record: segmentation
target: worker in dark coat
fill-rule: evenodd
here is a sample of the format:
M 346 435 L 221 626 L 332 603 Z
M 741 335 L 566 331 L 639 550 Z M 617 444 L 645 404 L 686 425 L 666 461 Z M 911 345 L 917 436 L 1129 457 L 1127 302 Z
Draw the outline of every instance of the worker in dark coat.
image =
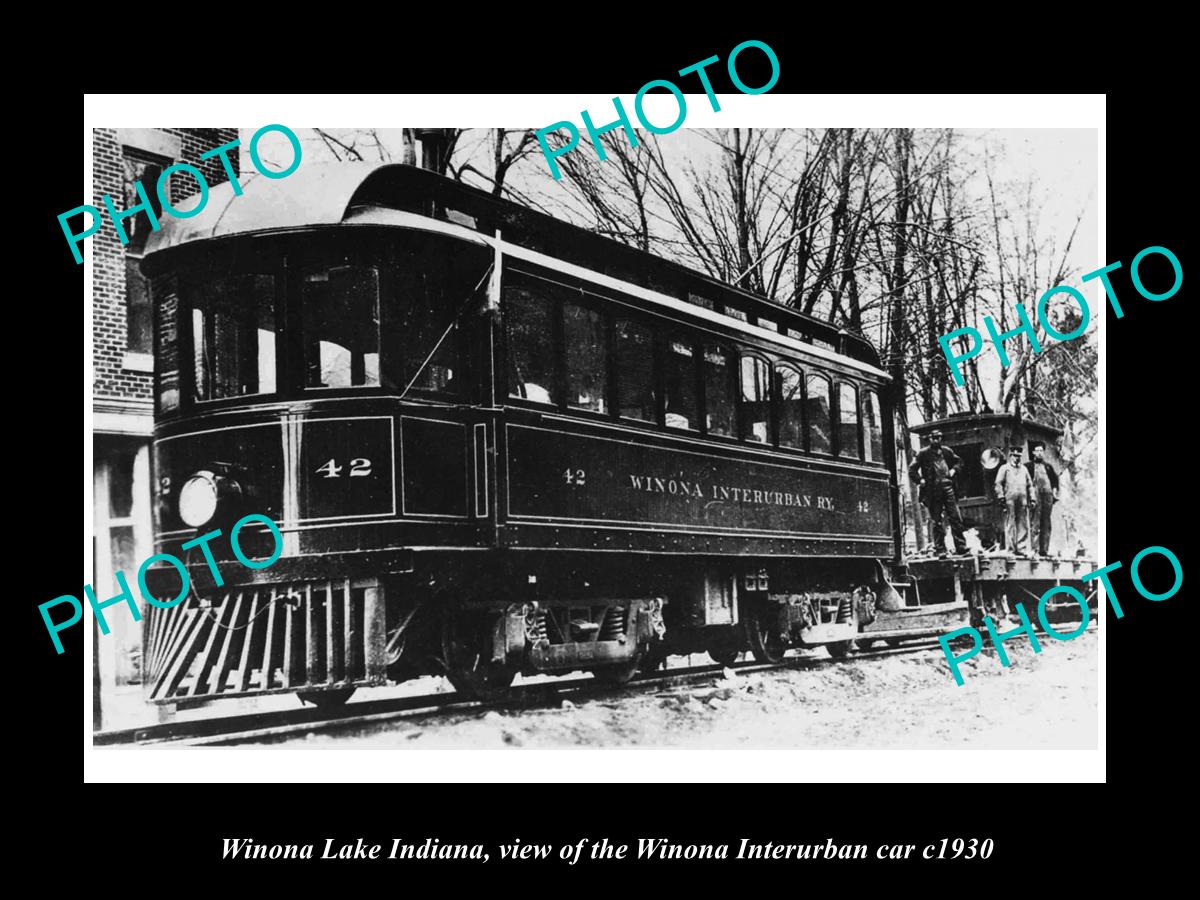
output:
M 967 554 L 967 548 L 963 533 L 963 523 L 959 512 L 953 478 L 963 462 L 953 450 L 942 445 L 942 433 L 938 429 L 930 432 L 930 445 L 921 450 L 909 468 L 910 479 L 916 480 L 920 486 L 920 499 L 928 508 L 933 524 L 935 550 L 938 556 L 945 556 L 945 528 L 942 520 L 943 515 L 949 520 L 956 555 Z
M 1031 515 L 1034 536 L 1031 543 L 1040 556 L 1049 556 L 1052 525 L 1052 509 L 1058 499 L 1059 483 L 1058 475 L 1052 465 L 1044 459 L 1044 442 L 1035 442 L 1031 444 L 1032 458 L 1026 465 L 1033 487 L 1033 511 Z

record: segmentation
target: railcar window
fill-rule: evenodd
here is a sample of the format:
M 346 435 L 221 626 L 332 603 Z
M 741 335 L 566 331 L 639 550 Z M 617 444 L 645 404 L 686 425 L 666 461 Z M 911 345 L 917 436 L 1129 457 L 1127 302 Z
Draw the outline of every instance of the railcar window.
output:
M 733 435 L 734 399 L 733 367 L 728 353 L 722 347 L 709 346 L 704 349 L 703 365 L 705 390 L 707 433 L 713 435 Z
M 839 384 L 838 447 L 838 455 L 859 458 L 858 440 L 858 423 L 857 392 L 854 386 L 843 382 Z
M 605 317 L 599 312 L 568 302 L 563 305 L 563 320 L 568 386 L 567 403 L 572 407 L 604 413 L 608 410 L 606 394 L 607 348 Z
M 874 391 L 865 391 L 862 396 L 862 417 L 864 436 L 863 444 L 866 460 L 872 462 L 883 462 L 883 438 L 881 409 L 878 394 Z
M 741 436 L 744 440 L 765 443 L 769 442 L 770 401 L 770 368 L 767 362 L 755 356 L 742 356 L 741 361 Z
M 651 422 L 656 421 L 656 397 L 655 393 L 653 332 L 647 327 L 631 320 L 616 320 L 615 329 L 618 397 L 621 417 Z
M 667 344 L 665 357 L 666 425 L 670 427 L 698 430 L 698 418 L 696 390 L 696 360 L 693 346 L 688 340 L 672 339 Z
M 557 403 L 552 309 L 549 298 L 540 292 L 521 286 L 511 286 L 505 290 L 505 312 L 508 349 L 509 396 L 545 403 Z
M 404 383 L 400 388 L 408 386 L 412 389 L 446 393 L 458 393 L 462 381 L 455 379 L 460 367 L 460 346 L 458 324 L 432 323 L 426 317 L 419 315 L 426 310 L 414 310 L 412 315 L 406 317 L 406 322 L 416 319 L 424 320 L 419 324 L 413 324 L 402 332 L 402 343 L 405 349 L 404 364 Z M 430 324 L 441 325 L 435 332 Z M 390 379 L 385 378 L 386 386 L 392 386 Z
M 158 346 L 155 357 L 160 411 L 165 413 L 178 409 L 180 400 L 179 383 L 180 374 L 179 369 L 178 320 L 180 305 L 171 280 L 162 284 L 155 290 L 162 290 L 163 294 L 158 306 Z
M 962 461 L 962 465 L 956 477 L 959 498 L 988 497 L 994 496 L 994 480 L 986 476 L 982 464 L 982 453 L 984 445 L 979 443 L 949 445 Z
M 831 390 L 829 380 L 823 376 L 810 374 L 806 382 L 805 419 L 807 424 L 809 448 L 810 452 L 831 453 L 831 427 L 830 406 Z
M 301 297 L 305 355 L 305 386 L 313 388 L 338 388 L 379 385 L 379 272 L 372 266 L 346 265 L 306 271 L 302 277 Z
M 384 353 L 382 381 L 386 387 L 458 394 L 465 386 L 461 327 L 469 306 L 481 299 L 486 287 L 487 258 L 456 247 L 452 254 L 438 236 L 409 237 L 413 245 L 397 256 L 389 277 L 383 280 Z M 391 350 L 397 346 L 402 350 L 402 366 L 398 366 Z
M 803 448 L 802 421 L 803 393 L 801 373 L 789 365 L 780 365 L 776 367 L 777 379 L 777 394 L 779 402 L 779 441 L 781 446 L 799 449 Z
M 216 279 L 194 287 L 188 293 L 192 321 L 193 395 L 195 400 L 202 401 L 274 392 L 276 388 L 275 371 L 276 328 L 275 313 L 275 278 L 270 275 L 241 275 Z

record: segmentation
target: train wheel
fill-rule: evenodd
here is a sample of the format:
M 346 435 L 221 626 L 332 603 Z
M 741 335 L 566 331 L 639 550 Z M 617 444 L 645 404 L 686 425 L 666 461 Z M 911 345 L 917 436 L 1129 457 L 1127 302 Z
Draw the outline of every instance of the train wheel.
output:
M 631 659 L 625 662 L 611 665 L 603 666 L 593 670 L 593 676 L 598 682 L 611 687 L 620 687 L 628 683 L 638 672 L 646 655 L 645 648 L 640 648 Z
M 782 661 L 787 651 L 786 645 L 776 626 L 772 615 L 764 605 L 760 605 L 756 608 L 751 609 L 746 618 L 746 629 L 752 654 L 758 662 L 774 664 Z
M 709 647 L 707 652 L 714 661 L 720 665 L 725 666 L 730 666 L 737 660 L 741 652 L 740 648 L 735 645 Z
M 647 651 L 642 659 L 639 667 L 639 671 L 647 674 L 651 674 L 665 667 L 669 655 L 661 648 L 661 642 L 656 642 Z
M 853 641 L 840 641 L 831 643 L 825 645 L 829 653 L 832 658 L 842 658 L 848 655 Z
M 731 666 L 738 658 L 742 650 L 740 635 L 736 630 L 731 628 L 711 640 L 707 652 L 714 661 L 723 666 Z
M 320 710 L 332 710 L 337 709 L 345 705 L 349 699 L 355 692 L 355 687 L 326 691 L 304 691 L 296 693 L 300 702 L 310 704 Z
M 506 697 L 516 673 L 516 668 L 496 663 L 491 659 L 492 647 L 491 639 L 494 617 L 483 614 L 472 615 L 459 611 L 452 611 L 443 616 L 442 623 L 442 650 L 446 676 L 457 691 L 480 700 L 497 700 Z

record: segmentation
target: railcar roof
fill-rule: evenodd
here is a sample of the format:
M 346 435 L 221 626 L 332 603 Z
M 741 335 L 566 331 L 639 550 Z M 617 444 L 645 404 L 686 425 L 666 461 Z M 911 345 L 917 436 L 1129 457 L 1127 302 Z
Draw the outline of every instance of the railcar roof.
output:
M 417 167 L 390 163 L 306 163 L 284 179 L 272 179 L 255 172 L 238 176 L 244 192 L 238 196 L 229 182 L 210 187 L 208 203 L 200 213 L 187 219 L 163 215 L 161 228 L 148 238 L 147 256 L 195 242 L 244 234 L 290 231 L 343 224 L 349 220 L 363 221 L 364 207 L 387 207 L 425 215 L 436 209 L 437 217 L 468 226 L 487 236 L 500 230 L 505 240 L 694 303 L 691 294 L 758 320 L 768 320 L 804 335 L 806 339 L 824 341 L 848 357 L 879 367 L 879 354 L 865 338 L 680 265 Z M 194 203 L 188 200 L 179 205 L 186 209 Z
M 992 425 L 1011 428 L 1018 426 L 1059 436 L 1063 434 L 1062 430 L 1050 425 L 1012 413 L 959 413 L 943 418 L 937 419 L 924 423 L 910 425 L 909 430 L 914 433 L 923 434 L 935 429 L 952 428 L 967 430 Z

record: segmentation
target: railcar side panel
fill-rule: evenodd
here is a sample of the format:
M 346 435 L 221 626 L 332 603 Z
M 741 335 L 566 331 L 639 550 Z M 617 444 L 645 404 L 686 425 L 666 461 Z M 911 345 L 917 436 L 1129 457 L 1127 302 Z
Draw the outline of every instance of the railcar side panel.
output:
M 741 552 L 757 552 L 755 538 L 789 539 L 829 544 L 854 555 L 884 556 L 890 547 L 892 522 L 887 471 L 797 460 L 749 458 L 749 454 L 721 454 L 721 448 L 681 442 L 652 443 L 649 439 L 614 428 L 609 434 L 572 432 L 556 421 L 553 426 L 506 423 L 506 522 L 511 525 L 541 525 L 559 528 L 556 544 L 561 547 L 593 548 L 595 543 L 570 529 L 636 532 L 648 530 L 744 539 Z M 539 544 L 526 527 L 527 540 Z
M 156 439 L 154 467 L 158 502 L 158 551 L 183 556 L 180 545 L 198 534 L 179 519 L 179 491 L 197 470 L 218 468 L 236 481 L 244 492 L 238 510 L 270 515 L 285 536 L 282 558 L 262 574 L 280 580 L 313 568 L 315 559 L 346 556 L 358 575 L 370 571 L 367 559 L 375 551 L 404 551 L 409 562 L 399 568 L 411 569 L 411 546 L 440 546 L 473 549 L 493 543 L 488 423 L 460 410 L 396 404 L 393 399 L 347 400 L 322 401 L 321 412 L 298 409 L 291 413 L 267 408 L 183 425 Z M 242 545 L 251 556 L 269 556 L 273 539 L 255 526 L 242 531 Z M 210 548 L 218 562 L 235 562 L 226 541 Z M 189 563 L 202 563 L 200 556 L 188 557 Z

